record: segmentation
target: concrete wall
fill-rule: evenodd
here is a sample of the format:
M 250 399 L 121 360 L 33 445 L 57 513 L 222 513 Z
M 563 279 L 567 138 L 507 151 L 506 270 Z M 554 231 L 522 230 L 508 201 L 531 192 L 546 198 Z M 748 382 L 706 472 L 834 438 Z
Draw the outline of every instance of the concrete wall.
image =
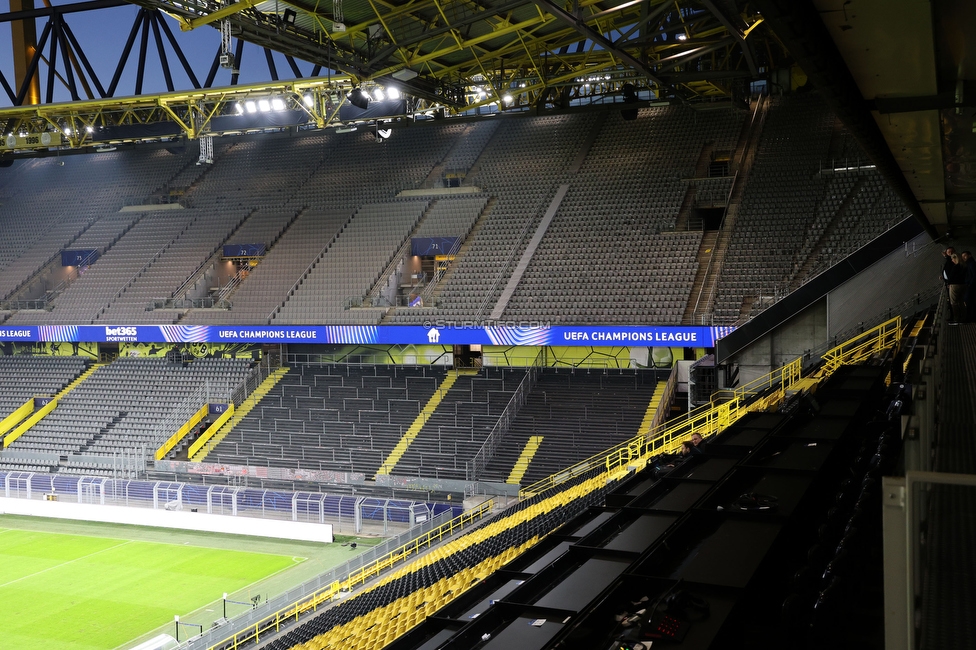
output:
M 932 243 L 928 235 L 924 233 L 907 243 L 907 247 L 893 252 L 834 290 L 828 295 L 828 329 L 831 337 L 848 330 L 859 323 L 872 319 L 892 306 L 901 304 L 911 299 L 915 294 L 929 290 L 939 280 L 943 263 L 942 251 L 944 246 Z
M 827 299 L 823 298 L 792 318 L 774 331 L 764 336 L 737 354 L 733 360 L 739 366 L 738 385 L 745 384 L 764 375 L 802 355 L 807 351 L 822 345 L 828 341 L 827 322 Z
M 93 504 L 83 504 L 60 501 L 46 501 L 0 497 L 0 514 L 24 515 L 94 522 L 124 524 L 228 534 L 233 534 L 328 543 L 333 543 L 332 525 L 313 523 L 271 520 L 179 511 L 173 511 Z

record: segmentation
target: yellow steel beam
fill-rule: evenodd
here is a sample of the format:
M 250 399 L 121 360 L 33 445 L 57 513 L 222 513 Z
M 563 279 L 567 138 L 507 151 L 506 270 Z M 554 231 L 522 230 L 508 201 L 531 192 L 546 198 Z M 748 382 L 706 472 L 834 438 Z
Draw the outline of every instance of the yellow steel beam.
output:
M 234 87 L 119 98 L 5 108 L 0 110 L 0 121 L 11 123 L 13 134 L 35 135 L 50 133 L 52 138 L 46 145 L 34 137 L 31 142 L 19 142 L 13 147 L 7 147 L 4 140 L 0 140 L 0 153 L 15 150 L 36 150 L 59 146 L 74 148 L 97 145 L 109 141 L 98 136 L 97 127 L 106 126 L 141 124 L 170 120 L 190 139 L 211 131 L 212 119 L 237 102 L 260 98 L 280 97 L 288 101 L 289 107 L 304 110 L 320 129 L 336 118 L 340 101 L 329 114 L 325 110 L 332 92 L 352 88 L 349 76 L 332 77 L 331 82 L 318 79 L 244 85 Z M 306 105 L 305 95 L 311 98 L 311 106 Z M 126 139 L 115 139 L 111 142 L 124 142 Z
M 177 16 L 182 31 L 190 31 L 197 28 L 231 16 L 244 10 L 259 4 L 262 0 L 239 0 L 239 1 L 206 15 L 191 19 L 183 16 Z

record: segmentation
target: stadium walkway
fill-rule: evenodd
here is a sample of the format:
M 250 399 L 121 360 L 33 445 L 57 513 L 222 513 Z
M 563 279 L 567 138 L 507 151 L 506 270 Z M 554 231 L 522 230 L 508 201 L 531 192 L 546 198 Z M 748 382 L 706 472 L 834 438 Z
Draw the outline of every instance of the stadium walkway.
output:
M 976 547 L 976 487 L 937 485 L 932 488 L 928 524 L 928 572 L 924 579 L 922 633 L 919 647 L 923 650 L 951 650 L 976 647 Z M 936 472 L 976 474 L 976 322 L 956 326 L 944 325 L 941 331 L 942 386 L 937 447 L 933 467 Z

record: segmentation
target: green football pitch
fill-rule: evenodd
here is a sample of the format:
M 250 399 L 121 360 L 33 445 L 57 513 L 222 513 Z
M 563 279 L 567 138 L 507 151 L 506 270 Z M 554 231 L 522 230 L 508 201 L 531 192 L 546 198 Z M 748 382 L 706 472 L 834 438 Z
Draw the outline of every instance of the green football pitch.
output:
M 338 544 L 316 545 L 251 538 L 174 532 L 125 526 L 109 526 L 0 516 L 0 600 L 5 614 L 0 646 L 4 650 L 112 650 L 163 632 L 175 635 L 174 615 L 206 627 L 223 613 L 222 593 L 228 593 L 231 600 L 249 601 L 252 595 L 272 596 L 353 555 Z M 182 628 L 181 639 L 199 632 L 194 628 Z M 245 609 L 237 604 L 226 612 L 231 616 Z

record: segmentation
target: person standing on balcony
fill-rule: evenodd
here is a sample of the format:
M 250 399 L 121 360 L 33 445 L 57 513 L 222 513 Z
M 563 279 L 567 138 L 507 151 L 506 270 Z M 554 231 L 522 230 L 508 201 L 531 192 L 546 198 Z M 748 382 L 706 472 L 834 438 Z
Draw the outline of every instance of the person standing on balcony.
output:
M 949 290 L 950 312 L 949 325 L 955 325 L 965 320 L 966 312 L 965 300 L 966 284 L 966 268 L 957 254 L 953 252 L 949 257 L 943 272 Z

